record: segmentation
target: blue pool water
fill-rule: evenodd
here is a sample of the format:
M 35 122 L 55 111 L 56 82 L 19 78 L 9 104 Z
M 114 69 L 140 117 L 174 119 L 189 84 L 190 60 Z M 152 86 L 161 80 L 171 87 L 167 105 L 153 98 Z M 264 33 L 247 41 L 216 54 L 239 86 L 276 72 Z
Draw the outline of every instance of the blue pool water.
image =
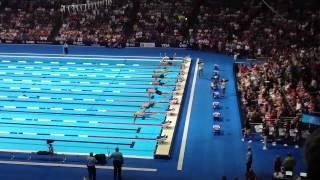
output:
M 168 67 L 169 73 L 163 81 L 167 82 L 168 86 L 151 86 L 153 70 L 164 68 L 159 65 L 159 58 L 151 57 L 83 57 L 72 56 L 68 57 L 50 56 L 18 56 L 0 55 L 0 150 L 34 151 L 47 150 L 46 140 L 56 140 L 53 144 L 56 152 L 71 153 L 108 153 L 116 147 L 120 147 L 121 151 L 127 156 L 152 157 L 156 147 L 156 138 L 161 132 L 161 124 L 165 118 L 165 113 L 179 73 L 181 61 L 177 61 L 177 66 Z M 169 94 L 165 96 L 155 95 L 152 101 L 159 102 L 149 110 L 156 113 L 151 117 L 143 119 L 138 118 L 135 125 L 133 121 L 133 114 L 137 111 L 141 111 L 140 106 L 148 101 L 147 88 L 156 88 Z

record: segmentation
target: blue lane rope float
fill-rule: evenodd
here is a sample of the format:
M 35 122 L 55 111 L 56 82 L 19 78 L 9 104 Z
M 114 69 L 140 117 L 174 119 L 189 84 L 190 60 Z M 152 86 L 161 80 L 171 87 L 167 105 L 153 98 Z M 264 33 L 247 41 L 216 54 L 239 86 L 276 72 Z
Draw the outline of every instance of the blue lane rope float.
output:
M 148 94 L 148 92 L 144 91 L 129 91 L 111 90 L 97 90 L 101 93 L 117 93 L 136 94 Z M 80 89 L 75 90 L 71 89 L 63 89 L 59 88 L 59 91 L 75 92 L 79 92 L 86 91 L 94 92 L 94 90 Z M 27 92 L 25 91 L 19 91 L 22 90 L 27 89 L 34 90 L 31 88 L 23 88 L 19 87 L 19 89 L 12 89 L 8 87 L 9 88 L 5 88 L 8 89 L 7 92 L 12 92 L 10 91 L 17 92 Z M 52 88 L 40 88 L 36 90 L 42 90 L 53 91 Z M 174 92 L 162 92 L 162 94 L 171 94 Z M 154 89 L 152 88 L 142 88 L 145 89 Z M 2 90 L 2 92 L 6 90 L 4 90 L 0 89 L 0 93 Z M 152 94 L 157 94 L 156 92 L 154 93 L 149 93 Z M 55 94 L 57 94 L 56 91 Z M 80 93 L 75 93 L 78 94 Z M 40 91 L 39 93 L 41 93 Z
M 146 87 L 138 87 L 141 86 L 164 86 L 162 87 L 171 86 L 176 86 L 176 84 L 174 84 L 174 81 L 167 81 L 171 83 L 171 84 L 160 85 L 156 85 L 152 84 L 153 81 L 149 83 L 141 84 L 143 83 L 130 83 L 134 81 L 132 80 L 128 81 L 126 80 L 123 82 L 119 80 L 118 82 L 109 82 L 104 80 L 106 79 L 100 79 L 104 81 L 96 81 L 98 82 L 90 81 L 92 82 L 86 81 L 71 81 L 63 79 L 64 80 L 48 80 L 50 78 L 42 78 L 44 79 L 30 81 L 30 83 L 25 83 L 28 84 L 35 85 L 47 85 L 47 83 L 51 83 L 55 83 L 54 86 L 68 86 L 81 85 L 84 87 L 107 87 L 105 86 L 116 88 L 124 88 L 122 87 L 128 88 L 125 86 L 130 86 L 130 88 L 135 89 L 142 89 Z M 8 80 L 3 78 L 2 81 L 6 81 L 6 85 L 7 84 L 13 85 L 18 84 L 13 82 L 24 82 L 25 79 L 21 80 L 12 79 Z M 119 86 L 110 86 L 112 85 L 121 85 Z M 131 87 L 133 86 L 139 86 L 137 87 Z M 8 87 L 6 86 L 1 86 L 4 87 Z M 42 80 L 45 79 L 47 79 L 46 80 Z M 46 84 L 44 82 L 44 81 L 46 82 Z
M 51 71 L 51 73 L 44 72 L 45 71 L 43 70 L 37 70 L 29 71 L 25 70 L 18 73 L 19 74 L 12 72 L 8 71 L 8 69 L 4 69 L 0 68 L 0 70 L 6 70 L 7 72 L 2 71 L 0 74 L 0 76 L 7 76 L 9 75 L 15 77 L 31 77 L 35 76 L 37 77 L 41 77 L 45 76 L 46 77 L 50 76 L 55 77 L 64 77 L 66 78 L 71 76 L 68 76 L 68 72 L 62 71 Z M 121 71 L 123 72 L 117 71 L 100 71 L 106 73 L 109 75 L 125 75 L 135 73 L 133 74 L 142 75 L 152 75 L 152 71 L 149 72 L 151 73 L 143 73 L 143 71 L 139 70 L 132 72 L 132 69 L 128 69 L 128 71 L 124 70 Z M 98 72 L 92 72 L 92 75 L 93 74 L 97 75 L 93 77 L 91 76 L 90 75 L 91 72 L 88 72 L 84 71 L 83 73 L 78 71 L 75 77 L 92 77 L 92 79 L 96 79 L 96 77 L 105 77 L 105 75 L 97 74 L 96 73 Z M 43 72 L 41 75 L 32 75 L 36 72 Z M 59 73 L 59 75 L 53 75 L 51 75 L 56 73 L 57 74 L 57 72 L 65 72 L 63 73 Z M 168 74 L 173 73 L 178 73 L 179 71 L 175 72 L 168 72 Z
M 147 137 L 140 137 L 136 136 L 132 137 L 120 136 L 112 136 L 94 135 L 88 135 L 80 134 L 82 135 L 76 134 L 64 134 L 46 133 L 38 133 L 28 132 L 14 131 L 8 132 L 0 131 L 1 134 L 5 134 L 20 135 L 25 135 L 44 136 L 48 136 L 61 137 L 65 136 L 66 137 L 81 137 L 89 138 L 108 139 L 120 139 L 139 140 L 157 140 L 157 138 Z M 74 140 L 54 140 L 57 141 L 71 142 Z M 7 137 L 10 138 L 20 138 L 18 137 Z M 83 142 L 81 141 L 74 141 L 77 142 Z M 109 143 L 105 142 L 103 143 L 107 144 Z M 93 142 L 91 141 L 85 141 L 88 142 Z M 1 137 L 0 135 L 0 138 L 3 138 L 3 136 Z M 114 144 L 116 144 L 115 142 Z
M 97 122 L 100 124 L 118 124 L 122 125 L 120 124 L 127 125 L 131 125 L 146 126 L 159 126 L 163 127 L 163 124 L 154 124 L 140 123 L 133 123 L 119 122 Z
M 147 96 L 146 96 L 141 93 L 134 95 L 130 94 L 129 96 L 128 94 L 124 95 L 120 93 L 108 94 L 103 94 L 102 95 L 103 91 L 99 92 L 101 94 L 92 94 L 92 90 L 83 90 L 79 92 L 91 92 L 89 93 L 84 93 L 74 92 L 67 90 L 69 91 L 63 91 L 65 89 L 61 89 L 61 91 L 57 92 L 58 91 L 54 91 L 54 94 L 64 94 L 64 95 L 68 92 L 68 94 L 77 95 L 83 95 L 100 96 L 104 97 L 108 96 L 108 97 L 112 96 L 129 97 L 142 97 L 147 98 Z M 28 93 L 33 93 L 25 90 L 31 88 L 22 88 L 19 90 L 4 90 L 0 89 L 0 92 L 11 92 Z M 44 88 L 46 89 L 36 90 L 40 92 L 35 92 L 38 94 L 49 94 L 46 92 L 40 91 L 42 90 L 47 91 L 51 91 L 51 89 Z M 25 91 L 20 91 L 23 90 Z
M 149 102 L 149 99 L 148 101 L 134 100 L 113 100 L 116 102 Z M 166 101 L 155 101 L 155 103 L 162 103 L 167 104 L 170 102 Z
M 122 125 L 126 125 L 143 126 L 164 126 L 161 124 L 153 124 L 141 123 L 123 122 L 109 122 L 97 121 L 93 121 L 75 120 L 67 120 L 49 119 L 45 119 L 45 122 L 60 122 L 64 123 L 68 122 L 77 123 L 81 123 L 98 124 L 109 124 Z M 17 118 L 0 118 L 1 119 L 5 120 L 20 121 L 25 121 L 40 122 L 44 121 L 43 119 L 39 118 L 21 118 L 15 117 Z
M 119 67 L 107 67 L 109 68 L 99 67 L 91 68 L 79 66 L 80 67 L 72 67 L 70 66 L 66 67 L 58 66 L 60 67 L 48 65 L 29 65 L 25 66 L 13 65 L 9 65 L 1 66 L 0 64 L 0 70 L 6 70 L 4 71 L 11 70 L 20 70 L 20 69 L 26 72 L 36 72 L 40 71 L 41 72 L 47 69 L 49 69 L 53 72 L 58 72 L 65 73 L 71 71 L 78 70 L 78 73 L 87 73 L 106 72 L 116 72 Z M 124 70 L 129 70 L 129 72 L 133 72 L 132 71 L 136 72 L 137 71 L 145 73 L 156 72 L 163 72 L 170 73 L 177 72 L 179 71 L 173 68 L 166 68 L 166 70 L 161 70 L 165 68 L 163 68 L 159 67 L 156 71 L 154 67 L 148 68 L 141 66 L 124 66 L 122 67 L 126 69 Z M 130 71 L 129 68 L 133 69 Z
M 131 79 L 133 79 L 133 80 L 130 81 L 138 81 L 134 79 L 136 79 L 144 78 L 145 79 L 154 79 L 156 78 L 152 77 L 152 74 L 146 75 L 147 76 L 127 74 L 125 75 L 104 75 L 100 77 L 102 78 L 93 78 L 91 79 L 98 80 L 114 80 L 114 78 L 125 79 L 128 81 Z M 66 76 L 62 78 L 65 79 L 80 79 L 84 77 L 89 77 L 87 76 L 81 76 L 75 75 L 77 76 Z M 166 77 L 164 78 L 157 78 L 159 79 L 163 79 L 174 80 L 177 78 L 175 77 Z M 18 75 L 13 75 L 13 77 L 25 77 L 23 78 L 30 77 L 34 77 L 32 76 L 25 76 L 21 75 L 17 76 Z M 49 78 L 53 78 L 58 76 L 49 77 L 45 76 L 44 78 L 48 79 Z M 4 76 L 5 75 L 1 75 L 0 73 L 0 76 Z M 37 76 L 35 77 L 41 77 L 39 76 L 41 75 Z
M 104 78 L 98 79 L 91 79 L 95 81 L 91 81 L 84 82 L 80 81 L 68 81 L 71 79 L 82 79 L 80 78 L 63 78 L 63 80 L 48 80 L 51 79 L 56 79 L 58 78 L 50 77 L 51 78 L 45 77 L 41 77 L 43 78 L 39 78 L 39 80 L 33 80 L 29 83 L 27 84 L 38 85 L 46 85 L 48 84 L 44 84 L 43 79 L 47 79 L 44 81 L 48 81 L 48 83 L 56 83 L 50 85 L 55 86 L 68 86 L 81 85 L 84 87 L 104 87 L 112 85 L 121 85 L 119 86 L 112 86 L 110 87 L 116 88 L 129 88 L 126 86 L 131 86 L 131 88 L 136 89 L 143 89 L 143 87 L 138 87 L 140 86 L 156 86 L 151 83 L 153 82 L 143 84 L 141 83 L 130 83 L 140 81 L 136 80 L 123 80 L 126 82 L 121 82 L 121 80 L 117 81 L 118 82 L 113 82 L 113 80 L 110 82 Z M 13 82 L 23 82 L 23 80 L 17 79 L 12 79 L 12 81 L 8 82 L 5 83 L 8 84 L 17 84 Z M 165 85 L 161 85 L 164 87 L 169 86 L 175 86 L 174 81 L 170 80 L 169 79 L 169 83 Z M 18 76 L 20 77 L 31 78 L 30 76 Z M 17 76 L 10 76 L 10 78 L 15 77 Z M 133 87 L 133 86 L 137 86 L 137 87 Z M 3 78 L 2 81 L 4 80 Z M 102 81 L 97 81 L 100 80 Z M 5 87 L 7 86 L 2 86 Z
M 8 99 L 6 99 L 0 98 L 0 102 L 28 102 L 35 103 L 33 102 L 39 103 L 56 104 L 58 100 L 59 104 L 61 99 L 62 98 L 52 98 L 49 100 L 57 100 L 55 101 L 39 101 L 39 99 L 40 98 L 36 98 L 28 96 L 28 98 L 27 100 L 23 99 L 24 100 L 13 99 L 9 99 L 13 97 L 8 96 Z M 138 104 L 136 105 L 124 104 L 120 104 L 102 103 L 78 103 L 73 101 L 83 101 L 82 99 L 78 99 L 74 98 L 72 102 L 63 102 L 63 104 L 76 105 L 95 105 L 100 106 L 98 105 L 105 106 L 115 106 L 120 107 L 118 106 L 125 107 L 139 107 L 142 105 Z M 29 100 L 31 99 L 38 99 L 38 100 Z M 105 101 L 100 101 L 103 102 L 107 102 Z M 96 102 L 98 101 L 94 101 L 92 102 Z M 156 107 L 154 108 L 158 108 L 160 107 Z
M 128 72 L 147 73 L 152 73 L 156 72 L 161 73 L 161 72 L 168 73 L 180 72 L 174 68 L 167 68 L 169 67 L 161 68 L 161 67 L 156 69 L 156 71 L 154 67 L 150 68 L 146 68 L 142 66 L 122 66 L 103 68 L 106 66 L 102 67 L 95 67 L 93 68 L 80 66 L 76 67 L 64 67 L 60 66 L 44 65 L 28 65 L 24 66 L 20 65 L 4 65 L 4 66 L 0 64 L 0 70 L 13 70 L 22 69 L 26 72 L 35 72 L 42 71 L 48 69 L 52 70 L 52 72 L 67 72 L 67 70 L 78 70 L 78 73 L 82 73 L 82 71 L 86 73 L 94 73 L 98 71 L 99 72 L 117 72 L 117 69 L 122 68 L 124 68 L 125 72 L 128 70 Z
M 117 110 L 99 109 L 85 109 L 82 111 L 91 112 L 89 111 L 100 112 L 126 112 L 131 113 L 138 112 L 135 110 Z M 53 107 L 50 108 L 44 107 L 35 106 L 37 107 L 34 109 L 45 110 L 56 110 L 51 108 L 59 108 L 59 110 L 64 110 L 77 111 L 77 109 L 76 108 L 70 109 L 72 108 Z M 18 107 L 16 106 L 12 107 L 0 106 L 0 108 L 13 109 L 28 109 L 30 107 L 35 107 L 33 106 L 22 106 Z M 171 111 L 157 111 L 153 112 L 147 111 L 149 112 L 143 112 L 146 114 L 165 114 Z M 19 102 L 21 101 L 16 101 Z
M 89 116 L 106 117 L 110 117 L 125 118 L 129 118 L 127 117 L 133 118 L 133 115 L 128 116 L 124 115 L 109 115 L 97 114 L 81 113 L 78 114 L 76 113 L 57 112 L 38 112 L 31 111 L 15 110 L 5 110 L 1 109 L 0 112 L 21 112 L 35 114 L 49 114 L 66 115 L 72 115 L 85 116 Z M 156 120 L 159 118 L 148 117 L 148 119 L 156 119 Z M 24 108 L 22 107 L 16 107 L 15 109 Z M 74 110 L 72 109 L 63 109 L 66 110 Z M 95 111 L 94 111 L 95 113 L 97 112 Z M 84 111 L 87 112 L 89 111 Z M 39 109 L 41 109 L 40 107 Z
M 68 144 L 68 146 L 61 145 L 59 144 L 55 144 L 55 147 L 62 147 L 75 148 L 79 149 L 78 148 L 82 149 L 80 148 L 89 149 L 87 148 L 101 149 L 99 150 L 103 151 L 107 148 L 105 147 L 109 147 L 110 145 L 108 145 L 101 147 L 100 147 L 95 144 L 92 144 L 95 146 L 88 146 L 88 144 L 83 145 L 83 144 L 76 145 Z M 20 145 L 25 144 L 27 143 L 10 142 L 6 142 L 0 141 L 0 144 L 4 143 L 7 144 Z M 39 145 L 43 145 L 43 143 L 38 143 L 28 142 L 28 145 L 34 145 L 38 146 Z M 132 146 L 132 149 L 135 143 L 132 143 L 130 147 Z M 112 146 L 117 147 L 118 145 L 114 144 L 116 145 L 111 145 Z
M 3 64 L 7 65 L 11 63 L 16 65 L 17 64 L 31 65 L 32 64 L 37 65 L 42 64 L 40 65 L 53 66 L 61 65 L 59 66 L 66 65 L 71 65 L 77 67 L 79 66 L 82 67 L 85 65 L 83 63 L 69 62 L 63 62 L 63 63 L 59 61 L 59 63 L 57 64 L 53 64 L 49 62 L 45 61 L 25 61 L 25 63 L 20 63 L 19 60 L 2 60 L 0 63 Z M 124 66 L 143 67 L 152 67 L 156 66 L 167 67 L 175 67 L 179 65 L 179 63 L 182 63 L 182 61 L 175 61 L 178 62 L 176 65 L 169 65 L 171 66 L 157 64 L 157 61 L 156 61 L 152 61 L 156 63 L 150 64 L 108 64 L 102 65 L 102 63 L 96 63 L 90 62 L 93 63 L 89 65 L 96 66 L 102 66 L 102 67 L 106 66 L 110 67 L 111 66 L 117 67 Z M 123 59 L 123 61 L 128 61 L 125 59 Z M 158 61 L 159 63 L 160 61 L 160 60 Z
M 156 78 L 148 77 L 138 77 L 127 75 L 126 76 L 116 77 L 117 76 L 104 77 L 100 79 L 94 79 L 97 80 L 101 80 L 107 83 L 111 83 L 107 81 L 112 81 L 114 77 L 115 78 L 118 78 L 118 83 L 122 81 L 122 80 L 126 82 L 140 82 L 141 80 L 134 79 L 137 78 L 142 79 L 140 78 L 148 79 L 152 80 Z M 174 82 L 176 79 L 176 77 L 171 77 L 173 78 L 164 78 L 170 82 Z M 77 80 L 81 79 L 81 77 L 73 78 L 75 77 L 70 77 L 68 78 L 63 78 L 64 80 L 77 79 Z M 11 81 L 10 82 L 6 82 L 9 84 L 13 82 L 23 82 L 23 80 L 19 80 L 11 79 Z M 76 84 L 80 82 L 78 81 L 73 81 L 75 82 L 70 81 L 70 83 Z M 61 81 L 54 80 L 50 82 L 52 82 L 61 83 Z M 41 82 L 41 80 L 37 80 L 31 81 L 30 79 L 30 82 L 37 82 L 37 81 Z M 44 79 L 49 79 L 48 77 L 44 77 Z M 2 79 L 3 82 L 6 79 Z M 54 79 L 54 77 L 51 78 Z M 62 84 L 64 84 L 63 82 Z
M 50 62 L 48 61 L 38 60 L 32 57 L 35 57 L 40 58 L 36 56 L 24 56 L 14 57 L 16 58 L 20 58 L 18 57 L 25 58 L 23 57 L 33 58 L 33 60 L 27 60 L 29 61 L 19 59 L 15 60 L 15 59 L 10 60 L 6 60 L 1 54 L 1 58 L 4 58 L 1 61 L 2 64 L 8 64 L 12 63 L 17 64 L 46 64 L 50 65 L 53 64 L 66 65 L 64 64 L 71 65 L 75 65 L 73 66 L 81 65 L 79 66 L 88 65 L 92 65 L 94 66 L 99 65 L 103 66 L 102 65 L 108 66 L 107 65 L 121 66 L 126 65 L 122 63 L 121 65 L 120 63 L 114 64 L 116 63 L 109 64 L 105 63 L 102 61 L 101 61 L 98 63 L 94 61 L 91 61 L 92 57 L 91 59 L 81 59 L 83 60 L 79 62 L 69 59 L 67 61 L 51 60 Z M 53 57 L 43 56 L 41 56 L 41 58 L 45 58 L 49 59 Z M 118 59 L 115 61 L 124 61 L 127 59 Z M 54 57 L 57 58 L 65 58 L 63 57 Z M 9 58 L 13 56 L 9 55 L 8 55 Z M 154 61 L 152 62 L 156 62 L 158 61 Z M 137 64 L 135 65 L 139 65 L 141 64 Z M 86 60 L 88 61 L 85 61 Z
M 88 141 L 84 141 L 68 140 L 54 139 L 54 141 L 60 142 L 64 142 L 81 143 L 96 144 L 100 144 L 117 145 L 130 146 L 130 148 L 133 148 L 135 143 L 136 142 L 128 143 L 121 143 L 103 142 L 98 142 Z M 6 137 L 0 136 L 1 139 L 8 139 L 25 140 L 39 140 L 44 141 L 48 139 L 44 138 L 29 138 L 11 137 Z M 9 132 L 9 134 L 23 134 L 23 132 Z M 37 135 L 51 136 L 49 135 L 51 134 L 41 133 L 37 133 Z M 72 135 L 66 135 L 69 136 L 74 136 Z M 79 135 L 74 135 L 77 136 Z
M 146 103 L 150 101 L 148 100 L 125 100 L 107 99 L 100 100 L 98 99 L 94 99 L 96 100 L 92 102 L 110 102 L 108 103 L 115 102 L 129 102 L 136 103 L 134 102 L 141 103 Z M 123 105 L 117 105 L 104 103 L 100 104 L 96 103 L 95 105 L 106 105 L 119 106 L 123 106 L 136 107 L 141 105 L 127 105 L 129 104 Z M 48 97 L 46 96 L 24 96 L 28 99 L 41 99 L 41 97 Z M 63 101 L 63 100 L 68 97 L 62 97 L 58 98 L 50 97 L 51 98 L 46 100 L 54 100 Z M 167 104 L 170 102 L 168 101 L 163 101 L 159 100 L 161 101 L 153 101 L 157 104 Z M 5 98 L 1 97 L 0 100 L 1 101 L 7 101 L 6 99 L 8 98 L 18 97 L 16 96 L 5 96 Z M 84 101 L 85 98 L 72 98 L 72 100 L 80 101 Z M 66 102 L 66 104 L 77 104 L 79 103 Z M 37 94 L 39 93 L 32 92 L 27 93 L 30 94 Z M 36 100 L 35 102 L 46 102 L 48 101 L 40 101 Z M 23 102 L 27 102 L 29 101 L 23 100 Z M 12 100 L 7 100 L 10 101 L 15 101 L 11 99 Z M 33 102 L 35 101 L 31 101 L 29 102 Z M 51 103 L 51 102 L 47 102 L 49 103 Z M 85 104 L 84 102 L 83 104 Z

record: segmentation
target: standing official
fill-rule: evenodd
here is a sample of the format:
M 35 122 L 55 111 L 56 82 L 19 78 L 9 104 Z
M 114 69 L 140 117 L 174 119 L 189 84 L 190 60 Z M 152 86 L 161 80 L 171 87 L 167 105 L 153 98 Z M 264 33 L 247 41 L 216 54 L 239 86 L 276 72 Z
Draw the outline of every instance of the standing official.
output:
M 90 153 L 90 155 L 87 159 L 88 176 L 88 178 L 91 180 L 96 180 L 96 169 L 95 165 L 97 161 L 93 155 L 93 153 Z
M 69 53 L 68 46 L 67 42 L 65 42 L 63 46 L 63 53 L 66 55 Z
M 116 147 L 114 152 L 107 158 L 109 159 L 113 159 L 114 173 L 114 179 L 115 179 L 119 178 L 117 179 L 121 180 L 121 174 L 122 166 L 123 162 L 124 162 L 122 153 L 118 151 L 120 150 L 118 149 L 120 148 Z

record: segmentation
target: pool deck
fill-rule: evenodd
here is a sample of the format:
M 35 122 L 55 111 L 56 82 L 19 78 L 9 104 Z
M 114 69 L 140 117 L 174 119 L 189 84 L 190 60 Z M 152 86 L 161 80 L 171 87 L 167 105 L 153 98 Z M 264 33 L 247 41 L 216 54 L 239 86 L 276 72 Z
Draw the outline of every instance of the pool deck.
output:
M 177 104 L 172 104 L 170 105 L 170 109 L 174 109 L 173 111 L 168 114 L 166 118 L 166 122 L 172 122 L 167 127 L 163 127 L 162 131 L 161 136 L 167 136 L 167 137 L 166 141 L 162 142 L 158 142 L 157 146 L 155 151 L 154 158 L 166 159 L 170 159 L 170 156 L 175 134 L 176 128 L 178 124 L 179 119 L 182 106 L 182 101 L 184 98 L 185 90 L 187 86 L 187 83 L 190 70 L 191 62 L 191 58 L 189 57 L 185 57 L 184 67 L 180 70 L 184 73 L 179 77 L 183 79 L 180 83 L 179 81 L 179 86 L 176 86 L 176 90 L 174 96 L 172 97 L 177 98 L 181 101 Z

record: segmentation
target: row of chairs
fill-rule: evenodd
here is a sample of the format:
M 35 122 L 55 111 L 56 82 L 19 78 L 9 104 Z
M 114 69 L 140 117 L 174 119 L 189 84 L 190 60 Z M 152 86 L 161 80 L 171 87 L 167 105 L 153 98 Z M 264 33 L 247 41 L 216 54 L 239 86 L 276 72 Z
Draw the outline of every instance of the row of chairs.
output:
M 219 87 L 217 82 L 219 82 L 219 66 L 216 64 L 215 64 L 213 69 L 214 69 L 213 75 L 211 79 L 212 79 L 211 87 L 212 91 L 213 97 L 212 107 L 213 111 L 212 115 L 214 123 L 212 127 L 213 133 L 215 135 L 221 135 L 221 125 L 215 122 L 221 122 L 221 113 L 219 110 L 221 107 L 219 100 L 221 97 L 219 90 Z

